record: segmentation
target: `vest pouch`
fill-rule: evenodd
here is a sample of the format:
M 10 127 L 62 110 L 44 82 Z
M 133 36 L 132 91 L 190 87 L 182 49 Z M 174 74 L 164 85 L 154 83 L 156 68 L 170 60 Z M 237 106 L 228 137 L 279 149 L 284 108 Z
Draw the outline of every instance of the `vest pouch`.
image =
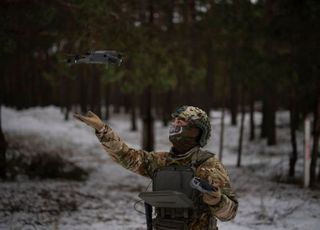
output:
M 139 197 L 147 203 L 157 208 L 173 208 L 177 209 L 182 208 L 192 208 L 193 206 L 193 201 L 187 197 L 184 193 L 173 191 L 157 191 L 155 192 L 143 192 L 139 194 Z
M 190 200 L 191 198 L 192 200 L 194 191 L 192 187 L 191 189 L 190 182 L 193 177 L 194 177 L 194 173 L 192 169 L 193 168 L 188 167 L 176 166 L 169 166 L 167 167 L 163 167 L 156 171 L 153 177 L 153 191 L 174 191 L 184 193 Z

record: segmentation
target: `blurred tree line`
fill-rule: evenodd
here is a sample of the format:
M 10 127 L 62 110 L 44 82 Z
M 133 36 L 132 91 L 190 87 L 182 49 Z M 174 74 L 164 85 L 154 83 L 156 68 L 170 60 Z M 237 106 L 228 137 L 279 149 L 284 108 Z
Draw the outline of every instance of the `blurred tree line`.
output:
M 316 0 L 164 0 L 64 0 L 41 1 L 33 0 L 2 0 L 0 4 L 0 40 L 1 44 L 0 51 L 0 103 L 21 109 L 33 106 L 57 105 L 62 108 L 67 119 L 71 110 L 85 112 L 90 109 L 107 120 L 110 115 L 110 104 L 117 113 L 121 107 L 131 114 L 132 130 L 136 130 L 136 119 L 138 115 L 143 119 L 143 149 L 153 150 L 153 122 L 155 118 L 161 118 L 165 126 L 168 122 L 170 112 L 178 105 L 189 104 L 201 107 L 208 111 L 213 108 L 226 108 L 231 113 L 232 125 L 237 125 L 237 114 L 250 114 L 250 140 L 257 138 L 266 138 L 269 145 L 276 145 L 276 110 L 284 108 L 290 110 L 290 124 L 292 148 L 290 159 L 289 175 L 293 178 L 298 154 L 297 149 L 296 132 L 305 117 L 312 113 L 314 119 L 313 126 L 313 145 L 311 179 L 315 182 L 320 128 L 320 84 L 319 80 L 320 2 Z M 68 54 L 81 54 L 91 50 L 102 50 L 112 48 L 125 54 L 123 66 L 79 65 L 68 66 L 65 61 Z M 1 166 L 0 175 L 5 176 L 5 154 L 6 144 L 1 130 Z M 254 124 L 253 114 L 260 109 L 264 117 L 261 124 Z M 254 132 L 257 125 L 261 125 L 261 131 L 259 135 Z

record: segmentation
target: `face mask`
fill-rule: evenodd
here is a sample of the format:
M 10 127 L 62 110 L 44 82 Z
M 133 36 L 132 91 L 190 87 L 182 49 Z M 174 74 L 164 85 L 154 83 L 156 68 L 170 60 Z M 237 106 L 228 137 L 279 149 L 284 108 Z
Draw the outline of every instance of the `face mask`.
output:
M 186 126 L 180 126 L 171 124 L 169 131 L 169 139 L 171 143 L 172 143 L 175 150 L 178 154 L 182 154 L 185 153 L 197 145 L 198 145 L 199 135 L 200 135 L 200 131 L 198 128 L 194 127 Z
M 183 126 L 170 125 L 169 130 L 169 136 L 172 136 L 181 134 L 183 130 Z

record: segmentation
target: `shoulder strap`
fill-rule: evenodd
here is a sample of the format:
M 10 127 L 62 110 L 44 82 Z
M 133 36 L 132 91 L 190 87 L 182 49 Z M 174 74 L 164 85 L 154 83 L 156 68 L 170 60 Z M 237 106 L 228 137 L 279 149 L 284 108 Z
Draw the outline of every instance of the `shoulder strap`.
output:
M 206 150 L 203 150 L 199 149 L 197 153 L 193 155 L 191 164 L 192 168 L 196 169 L 197 168 L 203 163 L 209 159 L 210 158 L 215 156 L 216 155 Z

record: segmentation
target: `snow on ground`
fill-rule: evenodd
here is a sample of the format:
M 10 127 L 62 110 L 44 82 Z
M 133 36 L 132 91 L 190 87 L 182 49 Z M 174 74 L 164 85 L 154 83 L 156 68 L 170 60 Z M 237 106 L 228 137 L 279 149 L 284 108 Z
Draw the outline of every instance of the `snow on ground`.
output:
M 91 129 L 80 122 L 74 120 L 64 121 L 64 116 L 57 107 L 46 107 L 44 108 L 35 108 L 19 111 L 9 108 L 2 108 L 2 123 L 6 138 L 10 141 L 8 154 L 15 152 L 14 145 L 19 142 L 26 154 L 32 154 L 41 150 L 58 153 L 68 160 L 90 172 L 89 178 L 85 181 L 51 180 L 31 180 L 24 176 L 18 177 L 16 181 L 0 182 L 0 229 L 75 229 L 79 230 L 92 229 L 145 229 L 145 220 L 143 215 L 136 211 L 133 206 L 139 200 L 138 193 L 147 190 L 150 180 L 134 174 L 113 163 L 100 145 Z M 233 186 L 239 198 L 240 205 L 238 213 L 235 219 L 229 222 L 219 222 L 220 229 L 237 230 L 264 229 L 299 229 L 314 230 L 319 229 L 320 219 L 320 192 L 316 190 L 303 189 L 298 184 L 287 184 L 278 182 L 287 174 L 288 156 L 291 150 L 290 143 L 290 135 L 288 127 L 289 116 L 287 112 L 279 112 L 277 116 L 278 130 L 278 146 L 268 147 L 264 139 L 248 143 L 248 119 L 246 121 L 244 145 L 242 163 L 244 167 L 236 168 L 238 138 L 239 128 L 229 126 L 230 118 L 227 114 L 225 128 L 223 162 L 228 168 L 232 181 Z M 114 115 L 108 123 L 129 145 L 136 148 L 140 147 L 141 137 L 140 132 L 129 132 L 130 120 L 126 114 Z M 213 128 L 213 136 L 205 149 L 218 153 L 219 149 L 220 111 L 212 111 L 211 116 L 211 121 Z M 162 126 L 161 122 L 156 122 L 156 150 L 168 150 L 170 144 L 168 140 L 168 129 Z M 297 170 L 297 178 L 301 178 L 303 161 L 299 158 Z M 302 134 L 298 133 L 299 152 L 302 152 Z M 256 124 L 260 124 L 261 116 L 258 112 L 255 117 Z M 143 212 L 145 208 L 138 202 L 135 208 Z M 139 121 L 138 128 L 142 127 Z

